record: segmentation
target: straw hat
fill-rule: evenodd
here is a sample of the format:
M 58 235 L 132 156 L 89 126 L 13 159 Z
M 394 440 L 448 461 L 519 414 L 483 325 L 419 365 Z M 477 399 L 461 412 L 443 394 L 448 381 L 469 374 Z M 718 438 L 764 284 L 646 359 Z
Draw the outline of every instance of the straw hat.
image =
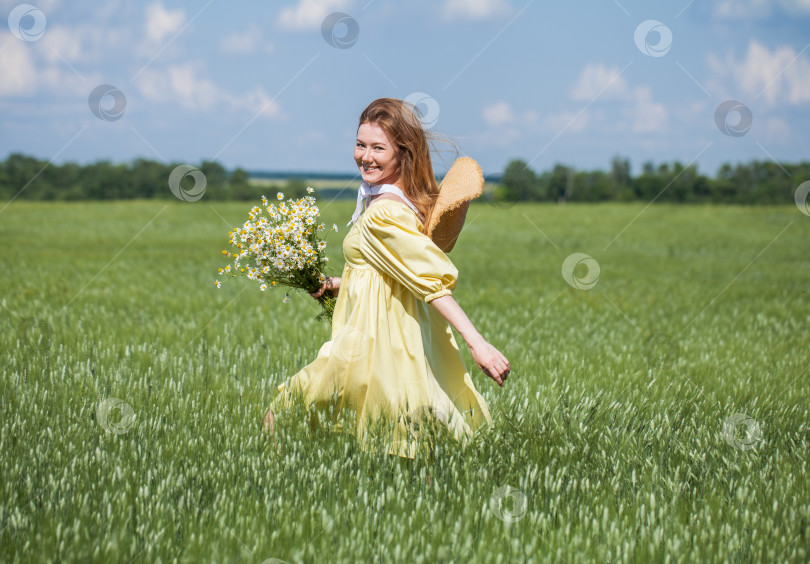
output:
M 454 162 L 439 186 L 439 194 L 424 232 L 440 248 L 446 253 L 452 250 L 463 227 L 470 201 L 482 194 L 484 181 L 480 165 L 473 159 L 469 157 L 461 157 Z

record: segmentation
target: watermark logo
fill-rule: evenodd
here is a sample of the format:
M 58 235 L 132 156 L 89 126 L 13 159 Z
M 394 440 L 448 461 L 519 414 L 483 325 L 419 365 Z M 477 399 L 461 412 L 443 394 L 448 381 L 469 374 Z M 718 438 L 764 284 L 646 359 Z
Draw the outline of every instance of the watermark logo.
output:
M 645 343 L 645 355 L 648 361 L 654 369 L 663 370 L 668 370 L 673 365 L 677 358 L 679 353 L 679 346 L 670 336 L 658 333 L 651 336 Z
M 124 434 L 131 428 L 135 421 L 136 417 L 134 410 L 131 405 L 120 399 L 111 397 L 103 400 L 98 404 L 96 412 L 96 419 L 100 426 L 107 432 L 117 434 Z
M 440 109 L 438 102 L 428 94 L 421 92 L 413 92 L 406 97 L 404 101 L 413 107 L 413 113 L 421 123 L 424 129 L 431 129 L 437 122 L 439 117 Z
M 656 57 L 662 57 L 668 53 L 671 48 L 673 38 L 671 30 L 664 24 L 656 20 L 646 20 L 639 24 L 636 29 L 634 35 L 635 44 L 640 51 L 647 56 Z
M 598 262 L 587 254 L 581 253 L 573 253 L 566 258 L 562 265 L 562 276 L 567 283 L 574 288 L 581 290 L 589 290 L 595 286 L 599 278 L 600 272 L 600 268 Z M 576 271 L 582 271 L 577 267 L 582 267 L 586 268 L 585 273 L 578 276 Z
M 512 196 L 511 196 L 507 188 L 502 185 L 498 185 L 492 190 L 491 201 L 496 207 L 503 209 L 508 209 L 514 206 L 518 199 Z
M 412 435 L 418 436 L 439 426 L 444 427 L 448 426 L 449 422 L 449 417 L 443 410 L 429 405 L 422 405 L 408 413 L 408 423 Z
M 743 451 L 752 449 L 757 446 L 762 439 L 762 433 L 758 422 L 754 419 L 745 414 L 739 413 L 735 413 L 726 419 L 723 423 L 723 429 L 722 434 L 725 441 L 730 445 Z
M 350 364 L 357 362 L 369 348 L 370 339 L 362 331 L 355 329 L 348 329 L 340 332 L 336 337 L 333 344 L 337 357 Z
M 20 4 L 12 9 L 8 17 L 8 25 L 11 32 L 14 36 L 23 41 L 32 42 L 39 40 L 45 32 L 47 21 L 45 14 L 38 7 L 28 4 Z
M 106 121 L 116 121 L 123 117 L 126 106 L 126 97 L 122 91 L 116 87 L 108 84 L 102 84 L 93 89 L 88 98 L 88 104 L 91 111 L 97 118 Z M 112 101 L 111 106 L 108 101 Z
M 514 523 L 520 521 L 525 515 L 527 510 L 528 502 L 526 495 L 519 489 L 507 485 L 497 488 L 490 497 L 489 504 L 490 510 L 494 513 L 497 518 L 507 523 Z M 505 502 L 508 498 L 512 502 Z
M 751 128 L 753 119 L 753 115 L 750 109 L 744 103 L 734 100 L 728 100 L 721 103 L 717 108 L 714 115 L 715 122 L 718 128 L 723 134 L 733 137 L 741 137 L 747 134 Z M 732 114 L 736 115 L 737 119 L 732 121 L 730 118 Z
M 351 48 L 357 41 L 359 36 L 359 24 L 354 18 L 347 14 L 340 12 L 335 12 L 328 15 L 323 21 L 321 27 L 322 36 L 327 43 L 334 48 L 343 49 Z
M 48 354 L 51 345 L 52 331 L 50 324 L 46 321 L 32 318 L 22 318 L 18 326 L 17 334 L 20 345 L 25 348 L 34 351 L 39 354 Z
M 800 211 L 805 215 L 810 216 L 810 203 L 808 203 L 808 195 L 810 195 L 810 181 L 804 181 L 797 189 L 794 196 L 795 203 Z
M 196 167 L 186 164 L 175 167 L 169 176 L 168 184 L 173 195 L 180 200 L 188 202 L 195 202 L 202 198 L 205 192 L 207 184 L 207 180 L 203 172 Z M 183 187 L 182 182 L 187 176 L 193 180 L 193 185 L 187 189 Z

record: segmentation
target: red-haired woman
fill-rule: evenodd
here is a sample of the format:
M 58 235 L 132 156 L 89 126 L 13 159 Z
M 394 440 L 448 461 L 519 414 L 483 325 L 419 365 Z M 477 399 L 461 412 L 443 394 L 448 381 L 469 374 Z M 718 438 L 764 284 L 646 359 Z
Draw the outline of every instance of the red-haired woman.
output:
M 433 172 L 427 136 L 411 105 L 398 99 L 382 98 L 371 103 L 360 116 L 354 157 L 363 179 L 351 227 L 342 244 L 346 263 L 341 277 L 330 277 L 313 298 L 328 290 L 338 297 L 333 316 L 331 339 L 322 346 L 315 360 L 285 383 L 265 416 L 264 425 L 272 434 L 275 423 L 274 412 L 289 407 L 293 392 L 301 393 L 308 404 L 332 408 L 334 414 L 343 409 L 353 410 L 357 417 L 357 436 L 362 442 L 368 422 L 386 417 L 395 423 L 388 453 L 414 459 L 417 449 L 413 420 L 431 417 L 445 427 L 459 440 L 465 440 L 478 428 L 492 421 L 485 400 L 476 390 L 465 367 L 450 326 L 460 332 L 480 369 L 502 387 L 510 371 L 509 361 L 480 335 L 451 294 L 459 272 L 441 249 L 423 232 L 439 193 Z

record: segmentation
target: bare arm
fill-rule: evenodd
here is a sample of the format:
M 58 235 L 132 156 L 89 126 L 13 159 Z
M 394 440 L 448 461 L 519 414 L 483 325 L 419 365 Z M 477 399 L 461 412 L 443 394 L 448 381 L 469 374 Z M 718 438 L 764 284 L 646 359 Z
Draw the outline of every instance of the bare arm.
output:
M 430 302 L 443 317 L 461 334 L 470 349 L 474 359 L 480 369 L 502 387 L 510 372 L 510 363 L 503 354 L 485 340 L 475 328 L 465 313 L 451 295 L 446 295 L 435 299 Z

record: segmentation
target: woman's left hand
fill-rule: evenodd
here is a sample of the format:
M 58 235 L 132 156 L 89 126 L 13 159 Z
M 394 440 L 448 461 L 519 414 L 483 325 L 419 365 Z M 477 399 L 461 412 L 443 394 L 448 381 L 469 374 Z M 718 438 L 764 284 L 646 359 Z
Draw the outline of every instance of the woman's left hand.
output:
M 325 280 L 317 292 L 310 293 L 311 296 L 317 300 L 325 291 L 329 290 L 333 296 L 337 296 L 340 288 L 341 282 L 341 277 L 326 277 Z
M 510 372 L 510 364 L 508 360 L 499 350 L 487 342 L 482 340 L 481 344 L 471 348 L 472 355 L 480 369 L 502 387 Z

